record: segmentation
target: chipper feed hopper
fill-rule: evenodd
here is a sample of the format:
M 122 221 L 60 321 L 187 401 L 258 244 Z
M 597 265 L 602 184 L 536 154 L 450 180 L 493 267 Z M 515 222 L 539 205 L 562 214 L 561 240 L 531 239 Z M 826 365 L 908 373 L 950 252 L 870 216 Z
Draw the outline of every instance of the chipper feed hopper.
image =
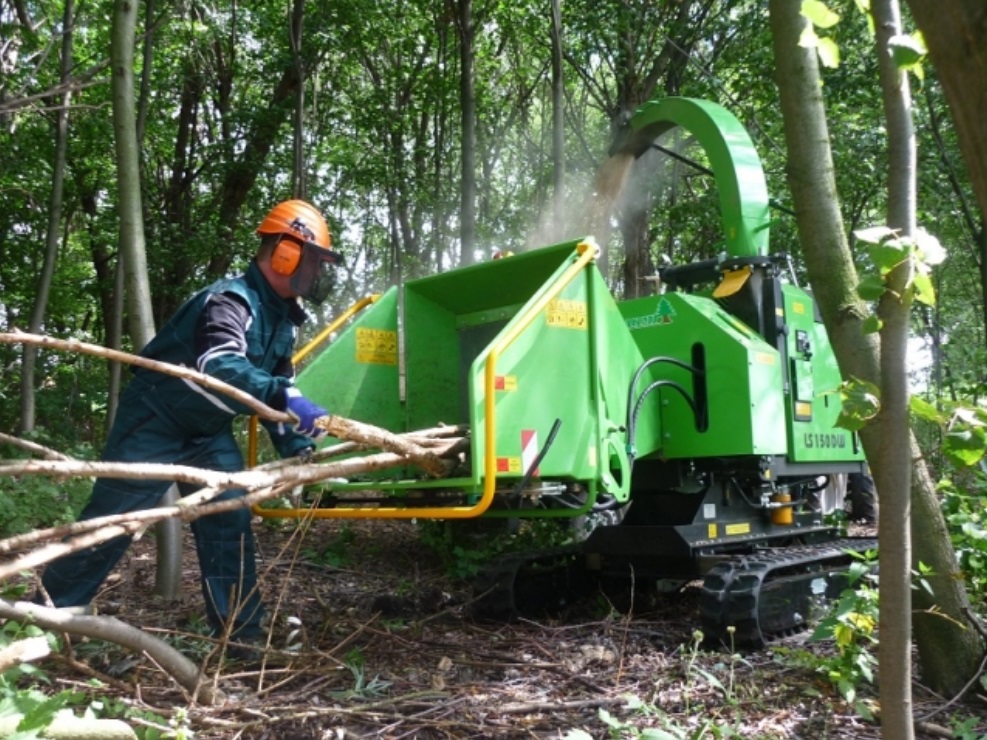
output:
M 756 644 L 804 626 L 818 600 L 838 589 L 852 551 L 875 547 L 873 540 L 843 539 L 812 503 L 827 475 L 863 471 L 864 459 L 856 435 L 835 425 L 841 410 L 841 377 L 813 298 L 793 282 L 787 256 L 768 252 L 768 199 L 759 159 L 741 123 L 716 104 L 684 98 L 666 98 L 642 106 L 617 154 L 638 157 L 666 130 L 681 125 L 701 143 L 716 178 L 724 235 L 719 257 L 663 269 L 655 295 L 622 302 L 615 300 L 597 266 L 598 247 L 589 236 L 407 282 L 370 301 L 333 340 L 307 358 L 297 380 L 301 390 L 332 412 L 400 434 L 443 428 L 463 439 L 449 456 L 446 476 L 428 476 L 411 464 L 326 484 L 309 506 L 258 510 L 263 516 L 510 520 L 553 518 L 572 529 L 573 554 L 555 580 L 569 582 L 574 567 L 599 579 L 629 578 L 658 589 L 702 579 L 701 620 L 708 637 L 723 636 L 731 626 L 738 642 Z M 520 582 L 530 570 L 544 579 L 551 556 L 534 553 L 491 566 L 480 602 L 483 613 L 508 617 L 528 609 Z

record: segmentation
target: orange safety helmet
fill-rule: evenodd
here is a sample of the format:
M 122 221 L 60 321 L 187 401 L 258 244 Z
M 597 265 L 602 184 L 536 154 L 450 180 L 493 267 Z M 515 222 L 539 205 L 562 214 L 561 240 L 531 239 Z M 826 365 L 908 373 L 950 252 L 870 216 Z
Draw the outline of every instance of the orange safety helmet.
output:
M 267 215 L 257 229 L 257 234 L 261 236 L 281 236 L 271 255 L 271 267 L 274 272 L 291 277 L 290 286 L 299 296 L 320 305 L 330 293 L 335 283 L 334 265 L 342 264 L 343 259 L 340 253 L 331 249 L 331 236 L 325 220 L 319 211 L 310 203 L 300 200 L 289 200 L 277 204 Z

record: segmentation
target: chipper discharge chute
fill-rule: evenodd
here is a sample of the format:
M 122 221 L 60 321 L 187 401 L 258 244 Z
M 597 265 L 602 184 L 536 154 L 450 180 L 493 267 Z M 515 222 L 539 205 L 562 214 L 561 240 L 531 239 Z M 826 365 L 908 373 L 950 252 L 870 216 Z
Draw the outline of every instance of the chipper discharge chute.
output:
M 654 295 L 618 303 L 596 266 L 597 245 L 588 237 L 408 282 L 380 297 L 304 367 L 297 380 L 304 393 L 335 413 L 399 433 L 449 428 L 462 440 L 447 453 L 447 476 L 427 477 L 414 466 L 367 473 L 325 487 L 314 506 L 260 511 L 266 516 L 470 519 L 554 518 L 569 528 L 576 544 L 565 550 L 512 556 L 492 566 L 481 583 L 480 613 L 507 617 L 543 607 L 581 574 L 665 590 L 702 578 L 701 620 L 708 637 L 723 637 L 731 629 L 737 643 L 756 644 L 804 628 L 820 601 L 841 589 L 850 553 L 875 547 L 873 539 L 844 539 L 814 503 L 828 476 L 864 471 L 864 458 L 855 434 L 835 426 L 841 410 L 839 371 L 812 296 L 793 282 L 787 255 L 768 252 L 768 201 L 760 162 L 749 138 L 737 119 L 713 103 L 670 97 L 641 107 L 615 156 L 642 157 L 660 134 L 680 125 L 702 145 L 719 192 L 724 236 L 718 257 L 660 270 L 661 289 Z

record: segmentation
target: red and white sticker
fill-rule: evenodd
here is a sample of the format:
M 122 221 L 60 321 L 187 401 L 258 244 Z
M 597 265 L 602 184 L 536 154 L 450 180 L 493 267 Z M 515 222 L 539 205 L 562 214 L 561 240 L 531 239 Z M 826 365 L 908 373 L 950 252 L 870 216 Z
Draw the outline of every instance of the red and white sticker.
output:
M 539 451 L 537 434 L 536 430 L 529 430 L 525 429 L 521 431 L 522 453 L 522 468 L 526 473 L 534 463 L 537 457 Z M 536 476 L 540 474 L 537 468 L 531 474 Z

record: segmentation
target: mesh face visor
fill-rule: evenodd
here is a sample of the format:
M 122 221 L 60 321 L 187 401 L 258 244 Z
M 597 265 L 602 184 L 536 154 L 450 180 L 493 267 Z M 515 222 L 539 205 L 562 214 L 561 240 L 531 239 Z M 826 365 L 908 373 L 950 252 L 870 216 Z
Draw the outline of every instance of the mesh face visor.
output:
M 324 249 L 311 242 L 306 242 L 303 247 L 300 263 L 291 278 L 291 287 L 302 298 L 316 305 L 320 305 L 331 294 L 336 282 L 336 266 L 343 263 L 342 255 L 336 251 Z

